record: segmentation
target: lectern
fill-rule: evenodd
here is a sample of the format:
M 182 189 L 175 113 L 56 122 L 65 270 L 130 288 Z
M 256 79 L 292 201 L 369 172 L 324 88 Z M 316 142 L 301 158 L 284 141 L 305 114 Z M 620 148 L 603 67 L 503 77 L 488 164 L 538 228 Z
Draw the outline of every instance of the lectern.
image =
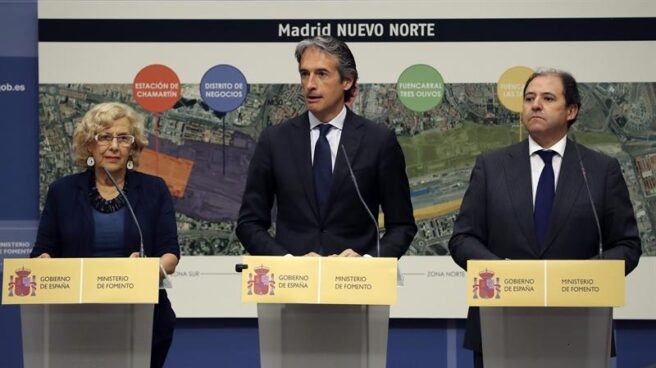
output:
M 245 257 L 243 261 L 248 268 L 244 271 L 242 301 L 257 303 L 261 366 L 269 368 L 298 368 L 302 367 L 323 368 L 369 368 L 386 366 L 388 330 L 390 305 L 396 301 L 396 274 L 397 260 L 393 258 L 372 258 L 270 257 Z
M 53 368 L 86 367 L 149 367 L 150 360 L 153 314 L 153 304 L 89 304 L 69 305 L 48 304 L 44 305 L 21 305 L 21 319 L 24 367 L 49 367 Z
M 150 362 L 153 316 L 153 307 L 158 299 L 159 260 L 155 258 L 136 259 L 118 258 L 94 258 L 90 259 L 19 259 L 5 260 L 3 287 L 3 304 L 20 304 L 24 367 L 48 367 L 52 368 L 87 367 L 148 367 Z
M 511 368 L 520 367 L 543 368 L 551 367 L 566 368 L 600 368 L 609 366 L 611 347 L 612 325 L 612 307 L 624 305 L 624 261 L 543 261 L 477 261 L 468 263 L 468 279 L 471 285 L 469 299 L 470 305 L 480 307 L 481 328 L 484 364 L 486 368 Z
M 486 368 L 504 367 L 509 368 L 520 367 L 543 368 L 551 367 L 566 368 L 597 368 L 608 367 L 609 362 L 612 325 L 612 308 L 604 307 L 589 308 L 583 307 L 490 307 L 480 309 L 484 363 Z

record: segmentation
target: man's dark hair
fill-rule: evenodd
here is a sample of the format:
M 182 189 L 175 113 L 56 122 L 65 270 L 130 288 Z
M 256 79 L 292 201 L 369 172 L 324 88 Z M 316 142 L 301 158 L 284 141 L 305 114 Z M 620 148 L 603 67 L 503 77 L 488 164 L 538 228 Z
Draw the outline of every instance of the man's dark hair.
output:
M 344 97 L 344 101 L 350 100 L 356 88 L 356 83 L 358 78 L 358 74 L 354 57 L 348 46 L 342 41 L 336 38 L 329 36 L 318 36 L 313 38 L 302 40 L 296 47 L 295 56 L 299 65 L 304 52 L 309 48 L 317 48 L 330 55 L 334 56 L 337 60 L 337 68 L 339 72 L 341 80 L 348 79 L 352 80 L 352 84 L 349 90 L 345 91 Z
M 574 77 L 568 72 L 556 69 L 545 69 L 543 70 L 539 70 L 535 72 L 530 76 L 525 84 L 523 91 L 523 96 L 525 96 L 527 87 L 533 79 L 542 76 L 547 76 L 552 75 L 557 76 L 561 79 L 565 100 L 567 106 L 576 105 L 579 112 L 581 107 L 581 100 L 577 83 Z M 576 120 L 578 113 L 573 119 L 568 121 L 569 128 Z

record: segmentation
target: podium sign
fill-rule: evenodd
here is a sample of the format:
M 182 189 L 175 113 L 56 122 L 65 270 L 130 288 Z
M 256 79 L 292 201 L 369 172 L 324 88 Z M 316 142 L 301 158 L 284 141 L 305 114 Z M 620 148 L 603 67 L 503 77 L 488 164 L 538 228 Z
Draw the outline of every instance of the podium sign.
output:
M 2 299 L 3 304 L 71 304 L 104 303 L 157 304 L 158 298 L 159 258 L 77 258 L 73 259 L 59 258 L 46 259 L 36 258 L 33 259 L 8 259 L 4 260 Z
M 286 257 L 264 256 L 245 256 L 242 263 L 249 266 L 242 273 L 242 288 L 241 298 L 243 303 L 275 303 L 382 305 L 390 305 L 396 303 L 396 284 L 397 258 L 341 257 Z
M 245 256 L 242 262 L 248 265 L 247 269 L 242 272 L 241 300 L 245 303 L 294 303 L 309 304 L 316 303 L 319 289 L 319 257 L 284 257 L 262 256 Z
M 467 298 L 469 306 L 494 307 L 512 306 L 531 307 L 618 307 L 624 305 L 624 261 L 618 260 L 501 260 L 497 261 L 477 260 L 467 262 L 467 278 L 469 289 Z

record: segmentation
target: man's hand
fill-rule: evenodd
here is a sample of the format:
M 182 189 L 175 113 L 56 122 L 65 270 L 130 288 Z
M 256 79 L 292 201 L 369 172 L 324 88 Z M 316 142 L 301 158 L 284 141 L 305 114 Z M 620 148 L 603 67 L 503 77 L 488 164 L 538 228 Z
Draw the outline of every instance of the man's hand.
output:
M 51 258 L 51 256 L 47 253 L 43 253 L 36 258 Z
M 338 255 L 334 255 L 332 256 L 347 257 L 361 257 L 361 255 L 349 248 L 345 250 Z
M 307 256 L 312 257 L 319 257 L 320 255 L 318 253 L 314 252 L 310 252 L 306 254 L 303 256 L 309 257 Z

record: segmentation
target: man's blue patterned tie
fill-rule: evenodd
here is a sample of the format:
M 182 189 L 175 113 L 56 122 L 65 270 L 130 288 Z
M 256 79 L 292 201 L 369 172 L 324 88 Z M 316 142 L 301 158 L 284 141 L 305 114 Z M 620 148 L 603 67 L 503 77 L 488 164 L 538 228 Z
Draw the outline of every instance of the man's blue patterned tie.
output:
M 331 150 L 326 136 L 332 127 L 330 124 L 321 124 L 317 127 L 320 131 L 320 136 L 315 146 L 313 165 L 313 180 L 316 199 L 320 210 L 321 216 L 324 216 L 327 202 L 330 191 L 332 178 L 332 169 Z
M 534 216 L 535 232 L 539 253 L 543 250 L 551 213 L 555 194 L 555 182 L 552 161 L 555 152 L 543 150 L 536 153 L 543 159 L 545 165 L 540 175 L 537 188 L 535 201 Z

